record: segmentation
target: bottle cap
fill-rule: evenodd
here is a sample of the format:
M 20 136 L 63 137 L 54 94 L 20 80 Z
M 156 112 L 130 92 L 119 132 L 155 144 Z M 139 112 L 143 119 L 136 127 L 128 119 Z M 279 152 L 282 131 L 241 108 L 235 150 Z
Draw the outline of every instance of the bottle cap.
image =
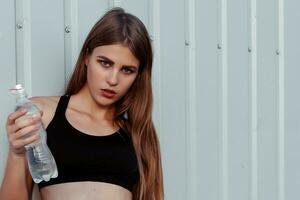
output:
M 10 89 L 10 93 L 16 94 L 15 93 L 24 91 L 24 89 L 21 84 L 17 84 L 17 85 Z
M 23 89 L 22 85 L 21 84 L 17 84 L 15 87 L 15 89 L 19 90 L 17 89 Z

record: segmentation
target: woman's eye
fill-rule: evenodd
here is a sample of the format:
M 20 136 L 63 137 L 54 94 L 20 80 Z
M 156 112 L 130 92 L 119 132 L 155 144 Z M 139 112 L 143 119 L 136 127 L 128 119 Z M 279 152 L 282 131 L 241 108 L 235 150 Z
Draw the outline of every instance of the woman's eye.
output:
M 129 74 L 133 73 L 133 70 L 132 70 L 128 68 L 124 68 L 122 69 L 123 71 L 124 72 L 127 74 Z
M 100 60 L 98 61 L 102 66 L 106 67 L 110 67 L 110 63 L 104 60 Z

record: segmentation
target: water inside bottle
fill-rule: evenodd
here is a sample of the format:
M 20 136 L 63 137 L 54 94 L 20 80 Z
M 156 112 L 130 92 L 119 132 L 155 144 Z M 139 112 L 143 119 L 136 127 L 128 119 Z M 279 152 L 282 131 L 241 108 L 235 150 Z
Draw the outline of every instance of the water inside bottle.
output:
M 50 151 L 45 150 L 45 146 L 41 143 L 33 145 L 30 145 L 26 147 L 27 151 L 26 150 L 28 162 L 30 172 L 35 183 L 38 183 L 44 180 L 45 181 L 49 181 L 51 177 L 52 178 L 56 178 L 58 175 L 57 168 L 55 167 L 56 165 L 54 159 L 48 159 L 52 156 L 49 155 Z

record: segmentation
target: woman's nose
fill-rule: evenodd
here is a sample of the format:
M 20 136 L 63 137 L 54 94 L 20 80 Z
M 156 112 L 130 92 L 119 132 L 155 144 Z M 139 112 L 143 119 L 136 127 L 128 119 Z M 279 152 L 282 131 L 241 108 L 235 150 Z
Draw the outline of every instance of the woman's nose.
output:
M 108 76 L 107 81 L 109 84 L 109 85 L 114 86 L 118 84 L 118 72 L 112 71 Z

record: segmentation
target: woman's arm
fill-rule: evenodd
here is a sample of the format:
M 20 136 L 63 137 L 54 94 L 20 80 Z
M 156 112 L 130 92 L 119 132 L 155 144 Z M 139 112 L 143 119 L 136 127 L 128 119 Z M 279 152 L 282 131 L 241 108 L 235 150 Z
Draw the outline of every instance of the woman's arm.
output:
M 26 157 L 26 153 L 25 146 L 29 144 L 37 141 L 40 137 L 37 131 L 42 118 L 41 119 L 42 112 L 30 117 L 23 118 L 22 120 L 16 120 L 25 115 L 27 111 L 25 110 L 18 110 L 9 115 L 7 119 L 6 127 L 7 135 L 9 143 L 9 151 L 7 159 L 4 177 L 1 185 L 0 192 L 0 200 L 26 200 L 30 199 L 31 194 L 33 186 L 33 182 L 29 171 Z M 41 105 L 37 105 L 39 108 L 41 111 Z M 38 101 L 33 103 L 38 104 Z
M 8 155 L 5 172 L 4 178 L 1 186 L 0 195 L 0 199 L 3 200 L 26 200 L 30 199 L 31 193 L 33 186 L 33 182 L 31 176 L 29 172 L 26 158 L 25 153 L 19 155 L 14 153 L 11 150 Z

